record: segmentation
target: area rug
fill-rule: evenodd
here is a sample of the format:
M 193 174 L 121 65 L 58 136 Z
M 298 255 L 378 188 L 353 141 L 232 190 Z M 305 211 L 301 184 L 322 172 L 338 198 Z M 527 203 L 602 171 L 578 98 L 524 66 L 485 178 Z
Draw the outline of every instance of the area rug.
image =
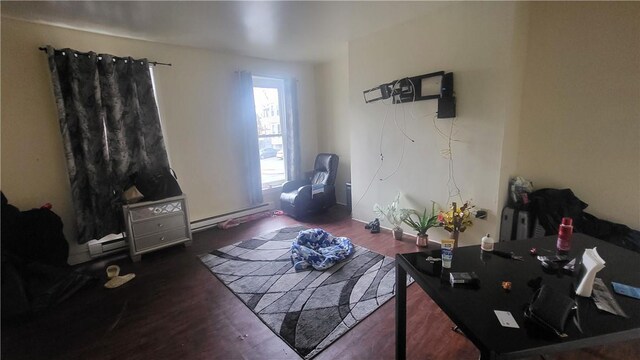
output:
M 290 258 L 290 248 L 292 241 L 304 227 L 298 226 L 285 228 L 222 248 L 199 256 L 204 265 L 217 277 L 261 319 L 271 330 L 279 336 L 301 356 L 306 359 L 312 358 L 395 295 L 395 260 L 357 245 L 351 257 L 325 271 L 312 270 L 296 272 Z M 414 281 L 409 278 L 406 285 Z

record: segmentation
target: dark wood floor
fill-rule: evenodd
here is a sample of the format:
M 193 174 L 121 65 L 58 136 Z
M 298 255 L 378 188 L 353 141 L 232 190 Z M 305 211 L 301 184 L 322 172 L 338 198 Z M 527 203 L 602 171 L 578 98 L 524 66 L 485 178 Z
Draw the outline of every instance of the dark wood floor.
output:
M 285 216 L 276 216 L 244 224 L 229 230 L 212 229 L 195 234 L 192 247 L 177 246 L 142 256 L 142 262 L 133 263 L 124 254 L 83 266 L 101 276 L 101 282 L 76 294 L 67 301 L 37 318 L 17 324 L 2 325 L 2 359 L 298 359 L 297 354 L 269 329 L 237 298 L 202 265 L 196 255 L 282 227 L 300 223 Z M 408 288 L 408 359 L 477 359 L 480 353 L 462 336 L 450 330 L 452 323 L 416 284 Z M 391 300 L 318 355 L 315 359 L 393 359 L 395 350 L 394 323 L 394 300 Z M 335 207 L 332 211 L 303 224 L 310 227 L 319 226 L 336 235 L 350 237 L 355 243 L 389 256 L 402 252 L 412 252 L 418 250 L 409 237 L 402 241 L 393 240 L 390 233 L 372 234 L 363 229 L 363 224 L 352 220 L 343 207 Z M 640 357 L 640 345 L 633 343 L 624 343 L 609 347 L 597 347 L 575 352 L 553 355 L 548 359 L 631 359 Z M 122 275 L 133 271 L 137 278 L 120 288 L 109 290 L 100 285 L 107 280 L 103 269 L 110 264 L 120 265 Z

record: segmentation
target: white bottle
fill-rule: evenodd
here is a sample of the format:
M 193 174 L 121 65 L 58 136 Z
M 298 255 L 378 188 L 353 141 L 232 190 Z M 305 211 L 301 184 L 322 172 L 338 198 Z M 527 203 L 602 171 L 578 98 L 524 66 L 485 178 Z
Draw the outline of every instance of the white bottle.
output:
M 494 247 L 494 239 L 490 237 L 490 234 L 488 234 L 482 238 L 481 243 L 481 249 L 484 251 L 489 251 L 489 252 L 493 251 Z

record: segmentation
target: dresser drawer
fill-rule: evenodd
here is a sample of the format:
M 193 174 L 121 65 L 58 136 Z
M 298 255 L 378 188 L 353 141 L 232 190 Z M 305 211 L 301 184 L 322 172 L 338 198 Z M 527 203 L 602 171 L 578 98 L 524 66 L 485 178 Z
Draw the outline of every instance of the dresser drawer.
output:
M 141 206 L 130 209 L 130 215 L 132 220 L 135 221 L 150 219 L 156 217 L 165 216 L 171 214 L 183 214 L 183 202 L 179 200 L 172 201 L 158 204 L 150 204 L 146 206 Z
M 182 195 L 155 201 L 142 202 L 123 206 L 124 220 L 126 224 L 130 255 L 134 262 L 140 261 L 142 254 L 157 250 L 169 246 L 183 243 L 188 247 L 191 243 L 191 233 L 186 195 Z
M 186 227 L 181 227 L 183 228 L 179 228 L 167 231 L 146 236 L 136 237 L 134 244 L 136 252 L 141 252 L 146 250 L 160 247 L 171 244 L 190 240 Z
M 132 223 L 132 229 L 135 236 L 139 237 L 180 227 L 185 227 L 185 219 L 183 214 L 179 213 L 174 215 L 159 217 L 152 218 L 148 220 L 139 222 Z

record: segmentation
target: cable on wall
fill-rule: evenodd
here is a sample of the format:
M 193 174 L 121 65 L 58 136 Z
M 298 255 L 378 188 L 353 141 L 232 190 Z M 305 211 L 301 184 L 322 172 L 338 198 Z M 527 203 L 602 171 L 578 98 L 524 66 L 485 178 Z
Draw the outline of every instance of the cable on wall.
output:
M 389 110 L 389 107 L 387 107 L 385 113 L 385 114 L 381 128 L 380 135 L 379 147 L 380 155 L 380 163 L 377 169 L 371 178 L 365 190 L 353 207 L 354 208 L 356 207 L 368 192 L 371 186 L 377 175 L 381 169 L 384 163 L 384 156 L 382 150 L 382 143 L 384 132 L 384 130 Z M 382 103 L 385 105 L 388 105 L 386 104 Z
M 406 134 L 405 130 L 398 125 L 397 121 L 397 117 L 394 116 L 394 122 L 396 126 L 401 132 L 404 136 L 406 138 L 415 144 L 415 140 Z M 413 82 L 410 78 L 406 78 L 406 80 L 408 80 L 411 85 L 411 91 L 413 94 L 413 98 L 411 103 L 412 107 L 415 102 L 416 96 L 416 89 Z M 406 126 L 406 120 L 405 107 L 403 107 L 403 118 L 405 121 L 405 128 Z M 398 80 L 394 86 L 394 87 L 398 85 L 401 80 Z
M 447 134 L 442 131 L 437 125 L 435 121 L 435 115 L 433 118 L 433 124 L 438 134 L 445 138 L 447 145 L 446 149 L 441 149 L 440 153 L 442 157 L 448 160 L 448 177 L 447 184 L 448 196 L 446 204 L 450 203 L 451 199 L 456 198 L 462 203 L 463 201 L 460 190 L 455 179 L 454 162 L 454 158 L 452 148 L 452 142 L 459 140 L 453 138 L 453 132 L 455 125 L 455 120 L 458 118 L 453 118 L 450 125 L 449 133 Z
M 395 103 L 392 96 L 390 102 L 385 102 L 385 99 L 381 99 L 381 103 L 387 107 L 381 128 L 379 144 L 380 160 L 380 164 L 376 171 L 371 178 L 364 192 L 353 207 L 357 207 L 357 206 L 368 192 L 371 186 L 384 164 L 384 155 L 382 147 L 384 135 L 384 131 L 389 112 L 389 107 Z M 379 181 L 385 181 L 395 175 L 402 165 L 406 148 L 406 140 L 408 139 L 415 144 L 415 140 L 408 136 L 404 128 L 400 127 L 397 120 L 397 106 L 394 109 L 394 123 L 396 127 L 404 136 L 401 157 L 392 173 L 386 176 L 379 178 Z M 415 88 L 411 79 L 407 79 L 411 84 L 411 89 L 412 93 L 415 101 Z M 403 124 L 406 129 L 406 111 L 403 106 Z M 393 88 L 397 87 L 403 79 L 399 79 L 393 84 Z
M 402 142 L 402 148 L 400 160 L 398 161 L 397 165 L 393 171 L 389 175 L 381 177 L 379 180 L 381 181 L 385 181 L 395 175 L 400 168 L 403 162 L 406 148 L 406 143 L 408 139 L 415 143 L 415 141 L 408 136 L 401 127 L 397 124 L 397 117 L 394 113 L 394 121 L 396 126 L 404 135 Z M 406 113 L 403 107 L 403 126 L 407 127 L 406 126 Z
M 403 113 L 403 127 L 400 127 L 397 120 L 397 111 L 394 112 L 394 123 L 399 131 L 403 134 L 404 138 L 403 140 L 401 156 L 396 167 L 388 176 L 382 177 L 378 180 L 382 181 L 386 181 L 398 172 L 403 162 L 406 148 L 406 141 L 407 139 L 414 143 L 415 143 L 415 140 L 406 134 L 406 107 L 402 107 Z M 412 79 L 406 78 L 411 85 L 411 92 L 413 93 L 412 106 L 415 102 L 416 90 Z M 394 88 L 403 80 L 405 79 L 395 81 Z M 397 110 L 397 107 L 394 108 Z
M 452 199 L 456 198 L 463 202 L 460 189 L 457 184 L 455 177 L 454 155 L 452 148 L 452 143 L 460 140 L 454 138 L 454 130 L 457 117 L 453 116 L 448 133 L 438 127 L 435 120 L 439 117 L 438 111 L 432 113 L 420 116 L 420 118 L 431 116 L 434 128 L 438 134 L 446 141 L 446 148 L 440 149 L 440 154 L 443 158 L 448 160 L 448 173 L 447 188 L 448 196 L 446 204 L 449 204 Z M 354 206 L 355 208 L 367 194 L 376 178 L 384 166 L 384 157 L 383 146 L 384 132 L 389 112 L 388 106 L 395 104 L 400 106 L 403 101 L 396 101 L 393 95 L 390 102 L 385 102 L 386 97 L 379 99 L 381 103 L 387 107 L 381 129 L 379 142 L 380 162 L 378 167 L 369 182 L 365 190 Z M 402 127 L 398 121 L 397 106 L 393 113 L 395 127 L 402 133 L 403 137 L 402 152 L 399 160 L 393 171 L 388 175 L 378 178 L 379 181 L 386 181 L 395 175 L 399 170 L 404 160 L 406 149 L 406 141 L 408 140 L 415 144 L 415 140 L 408 135 L 406 131 L 406 124 L 407 112 L 406 107 L 403 107 Z M 413 110 L 413 105 L 416 99 L 416 88 L 411 78 L 403 78 L 395 81 L 390 88 L 395 91 L 401 81 L 408 81 L 410 85 L 410 90 L 413 94 L 412 104 L 409 110 L 410 118 L 415 121 L 416 117 Z M 404 90 L 406 95 L 406 90 L 399 89 L 399 94 Z
M 398 123 L 397 107 L 394 108 L 394 123 L 396 127 L 403 135 L 403 142 L 401 155 L 399 160 L 393 171 L 388 175 L 378 178 L 379 181 L 386 181 L 395 175 L 400 169 L 405 157 L 406 149 L 406 141 L 408 140 L 415 144 L 415 140 L 406 133 L 406 125 L 407 111 L 406 106 L 410 106 L 408 111 L 411 119 L 415 121 L 416 117 L 414 111 L 414 105 L 416 98 L 416 87 L 411 78 L 404 78 L 394 81 L 392 89 L 397 88 L 401 81 L 408 81 L 410 85 L 410 90 L 412 93 L 411 105 L 407 105 L 402 108 L 403 112 L 402 125 Z M 356 207 L 366 195 L 370 189 L 378 174 L 382 169 L 384 165 L 384 154 L 382 146 L 385 132 L 384 131 L 389 112 L 388 106 L 395 105 L 401 106 L 404 103 L 395 100 L 393 96 L 387 102 L 386 99 L 380 99 L 380 102 L 387 107 L 381 129 L 379 142 L 380 164 L 371 178 L 364 192 L 353 207 Z M 432 113 L 420 116 L 421 118 L 430 116 L 437 117 L 438 111 Z M 447 136 L 439 129 L 437 129 L 442 136 Z

